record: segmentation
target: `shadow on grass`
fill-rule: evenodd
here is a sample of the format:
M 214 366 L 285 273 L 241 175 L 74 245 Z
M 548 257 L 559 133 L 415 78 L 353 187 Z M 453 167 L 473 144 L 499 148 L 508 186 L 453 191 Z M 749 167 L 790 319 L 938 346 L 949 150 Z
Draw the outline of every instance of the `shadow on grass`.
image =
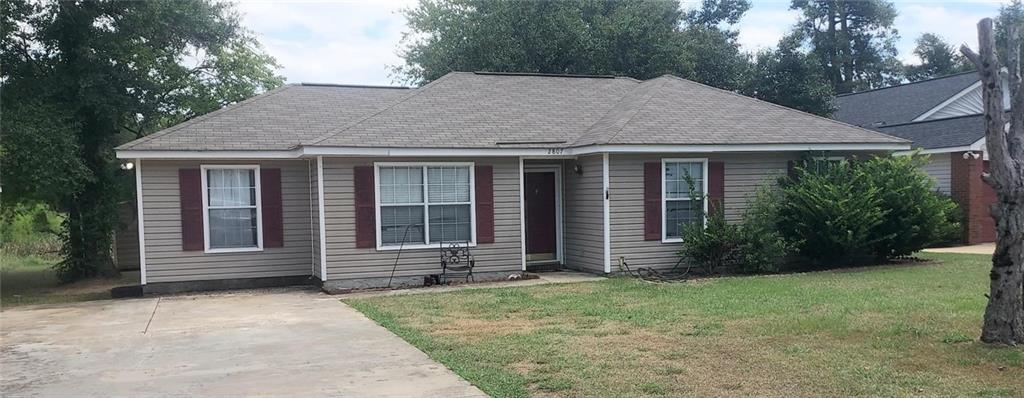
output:
M 110 290 L 115 287 L 138 284 L 138 272 L 122 272 L 118 277 L 104 278 L 94 278 L 67 284 L 60 284 L 52 267 L 58 259 L 50 257 L 34 256 L 17 256 L 0 252 L 0 307 L 6 308 L 29 305 L 64 303 L 107 299 L 111 298 Z

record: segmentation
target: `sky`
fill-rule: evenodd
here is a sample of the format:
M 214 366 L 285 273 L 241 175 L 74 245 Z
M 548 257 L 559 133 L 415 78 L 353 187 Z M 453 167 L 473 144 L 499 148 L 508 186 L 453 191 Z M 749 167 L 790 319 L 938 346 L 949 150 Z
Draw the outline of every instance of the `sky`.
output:
M 307 82 L 375 85 L 395 85 L 399 83 L 389 67 L 403 64 L 398 52 L 403 33 L 407 31 L 401 10 L 413 6 L 417 0 L 374 0 L 352 1 L 330 0 L 236 0 L 244 25 L 255 33 L 269 54 L 275 57 L 282 66 L 281 72 L 289 83 Z M 913 63 L 920 62 L 911 54 L 915 38 L 926 32 L 938 34 L 953 45 L 966 43 L 976 47 L 976 24 L 981 18 L 995 16 L 1003 0 L 895 0 L 899 14 L 894 25 L 901 35 L 898 47 L 902 61 Z M 774 46 L 798 19 L 798 13 L 788 10 L 790 0 L 752 0 L 752 7 L 735 27 L 739 32 L 739 42 L 746 52 Z M 684 7 L 696 7 L 701 0 L 683 0 Z

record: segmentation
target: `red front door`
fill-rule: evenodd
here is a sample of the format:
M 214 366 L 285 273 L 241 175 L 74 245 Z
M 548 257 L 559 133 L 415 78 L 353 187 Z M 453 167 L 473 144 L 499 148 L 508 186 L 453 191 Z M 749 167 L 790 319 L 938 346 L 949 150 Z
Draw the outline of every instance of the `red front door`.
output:
M 533 261 L 556 260 L 556 185 L 554 172 L 526 172 L 524 181 L 525 199 L 526 243 L 527 260 Z

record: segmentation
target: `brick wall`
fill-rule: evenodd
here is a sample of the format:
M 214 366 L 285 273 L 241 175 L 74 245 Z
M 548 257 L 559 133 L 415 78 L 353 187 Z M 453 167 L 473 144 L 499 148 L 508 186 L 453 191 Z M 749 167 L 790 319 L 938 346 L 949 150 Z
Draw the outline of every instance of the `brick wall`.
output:
M 995 191 L 981 180 L 982 173 L 986 170 L 987 164 L 981 157 L 964 159 L 964 152 L 950 153 L 951 159 L 951 194 L 953 198 L 961 207 L 964 213 L 964 240 L 967 245 L 995 241 L 995 225 L 989 211 L 990 205 L 995 202 Z

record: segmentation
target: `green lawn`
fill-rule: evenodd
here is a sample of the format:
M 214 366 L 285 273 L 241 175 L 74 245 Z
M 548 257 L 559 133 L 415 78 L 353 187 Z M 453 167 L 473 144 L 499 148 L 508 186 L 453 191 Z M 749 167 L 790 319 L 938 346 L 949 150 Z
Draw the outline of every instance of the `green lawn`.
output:
M 1021 396 L 1024 392 L 1024 348 L 991 348 L 976 342 L 987 293 L 988 256 L 924 254 L 935 263 L 777 276 L 723 278 L 675 284 L 656 284 L 622 278 L 593 283 L 476 290 L 345 300 L 349 303 L 493 396 L 782 396 Z
M 59 284 L 52 267 L 58 259 L 54 257 L 33 255 L 19 257 L 0 250 L 0 307 L 6 308 L 14 306 L 85 301 L 111 298 L 110 289 L 117 286 L 138 284 L 137 273 L 123 273 L 119 278 L 98 278 L 80 281 L 70 284 Z

